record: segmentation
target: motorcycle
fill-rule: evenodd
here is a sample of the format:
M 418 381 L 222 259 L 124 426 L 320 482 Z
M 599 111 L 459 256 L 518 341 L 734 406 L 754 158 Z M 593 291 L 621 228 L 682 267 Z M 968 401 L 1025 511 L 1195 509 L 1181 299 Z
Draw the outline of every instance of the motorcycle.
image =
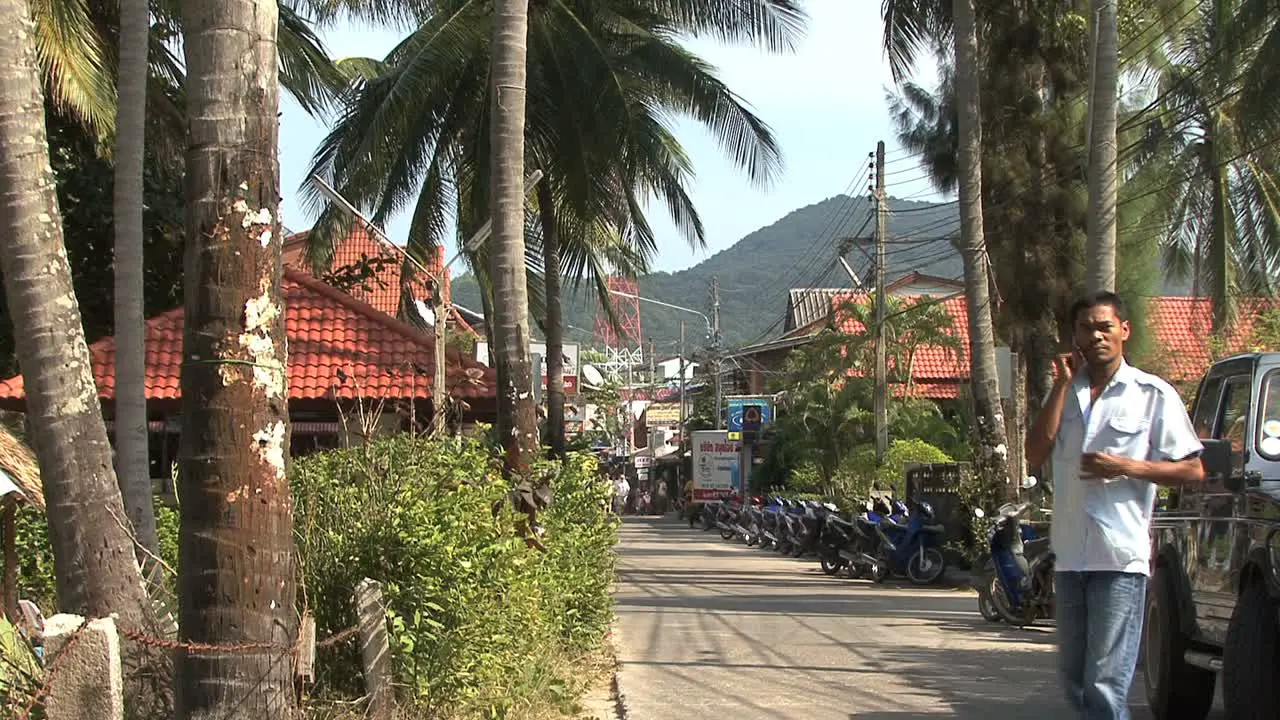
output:
M 871 513 L 879 517 L 874 503 L 867 501 L 867 511 L 850 520 L 840 516 L 837 512 L 828 512 L 820 535 L 818 553 L 822 571 L 832 577 L 846 568 L 853 579 L 877 575 L 879 571 L 879 562 L 873 554 L 877 538 L 874 521 L 868 518 Z M 890 511 L 885 504 L 885 515 Z
M 985 618 L 991 610 L 1006 622 L 1021 627 L 1030 626 L 1040 619 L 1052 618 L 1054 614 L 1054 575 L 1055 557 L 1047 538 L 1039 537 L 1031 525 L 1022 522 L 1021 518 L 1031 507 L 1030 503 L 1015 505 L 1009 502 L 998 509 L 997 519 L 988 533 L 989 558 L 984 566 L 985 579 L 979 583 L 979 608 Z M 986 517 L 981 508 L 976 508 L 973 513 L 979 518 Z M 990 608 L 983 608 L 983 589 Z M 1027 479 L 1034 485 L 1034 478 Z
M 945 528 L 940 524 L 932 524 L 935 516 L 931 503 L 918 501 L 914 510 L 901 522 L 891 517 L 882 519 L 875 525 L 880 540 L 876 555 L 877 561 L 876 574 L 872 576 L 873 581 L 883 583 L 890 573 L 904 574 L 911 582 L 920 585 L 933 584 L 945 571 L 945 560 L 940 547 Z M 901 510 L 901 501 L 895 501 L 895 505 Z

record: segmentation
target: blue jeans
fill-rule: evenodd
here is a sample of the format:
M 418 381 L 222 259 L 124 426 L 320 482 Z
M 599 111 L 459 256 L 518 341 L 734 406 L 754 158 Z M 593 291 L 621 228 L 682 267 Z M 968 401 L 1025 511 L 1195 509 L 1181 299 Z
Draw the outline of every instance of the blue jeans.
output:
M 1083 720 L 1130 720 L 1127 699 L 1140 649 L 1145 603 L 1147 577 L 1140 574 L 1116 572 L 1057 572 L 1055 580 L 1055 599 L 1059 648 L 1059 668 L 1067 700 Z

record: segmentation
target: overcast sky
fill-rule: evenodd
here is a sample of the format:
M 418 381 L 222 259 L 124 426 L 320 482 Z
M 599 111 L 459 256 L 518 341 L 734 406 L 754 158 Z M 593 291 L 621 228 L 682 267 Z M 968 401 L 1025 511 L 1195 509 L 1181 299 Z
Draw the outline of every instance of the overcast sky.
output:
M 682 121 L 674 130 L 695 163 L 697 178 L 690 192 L 706 226 L 708 248 L 698 251 L 690 249 L 656 203 L 649 213 L 662 241 L 654 270 L 682 270 L 736 243 L 742 236 L 771 223 L 795 209 L 843 192 L 865 192 L 868 156 L 879 139 L 888 144 L 887 189 L 892 196 L 924 200 L 942 200 L 923 179 L 923 174 L 893 140 L 884 94 L 891 81 L 880 46 L 879 3 L 868 0 L 808 0 L 809 28 L 796 53 L 786 56 L 768 55 L 752 48 L 728 48 L 711 41 L 691 40 L 689 47 L 718 68 L 722 79 L 748 102 L 771 127 L 783 147 L 785 166 L 781 179 L 765 190 L 752 185 L 725 159 L 718 147 L 696 123 Z M 307 228 L 312 219 L 301 207 L 298 189 L 314 151 L 326 132 L 325 124 L 310 117 L 282 93 L 281 164 L 285 225 L 295 231 Z M 321 32 L 327 47 L 335 57 L 360 55 L 382 57 L 401 39 L 401 32 L 341 25 Z M 398 217 L 388 226 L 388 235 L 400 242 L 407 232 L 408 217 Z M 923 81 L 933 83 L 931 67 Z

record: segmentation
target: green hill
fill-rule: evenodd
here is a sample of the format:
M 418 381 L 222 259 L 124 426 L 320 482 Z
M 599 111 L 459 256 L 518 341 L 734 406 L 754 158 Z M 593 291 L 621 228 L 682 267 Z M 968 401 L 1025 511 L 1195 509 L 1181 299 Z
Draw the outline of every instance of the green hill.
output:
M 711 314 L 711 279 L 717 277 L 721 291 L 721 324 L 724 345 L 734 347 L 778 334 L 786 308 L 789 289 L 804 287 L 852 287 L 851 280 L 835 261 L 840 239 L 851 235 L 863 238 L 844 256 L 867 283 L 873 224 L 866 223 L 872 206 L 867 199 L 840 195 L 794 211 L 775 222 L 746 236 L 737 243 L 684 271 L 654 273 L 639 279 L 640 295 Z M 943 278 L 961 278 L 961 259 L 948 240 L 957 228 L 956 206 L 891 199 L 886 255 L 889 280 L 914 270 Z M 686 320 L 687 343 L 691 349 L 705 343 L 705 325 L 696 315 L 642 303 L 641 318 L 647 341 L 652 338 L 660 355 L 673 350 L 679 338 L 679 320 Z M 596 311 L 593 298 L 581 292 L 566 300 L 567 339 L 590 343 Z M 455 302 L 478 311 L 481 306 L 477 287 L 472 276 L 458 276 L 453 287 Z

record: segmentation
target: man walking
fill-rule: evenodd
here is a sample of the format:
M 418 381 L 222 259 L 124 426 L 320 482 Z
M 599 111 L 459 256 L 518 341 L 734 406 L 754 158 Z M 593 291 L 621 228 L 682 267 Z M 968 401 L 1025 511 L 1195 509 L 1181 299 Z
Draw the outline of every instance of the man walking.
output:
M 1113 293 L 1103 292 L 1076 302 L 1070 311 L 1075 349 L 1055 361 L 1056 384 L 1026 438 L 1026 460 L 1034 468 L 1051 459 L 1055 496 L 1051 540 L 1056 556 L 1056 599 L 1060 670 L 1067 700 L 1085 720 L 1128 720 L 1127 698 L 1140 646 L 1150 554 L 1149 528 L 1157 486 L 1202 482 L 1201 446 L 1179 395 L 1166 381 L 1127 364 L 1123 352 L 1131 330 L 1123 301 Z

